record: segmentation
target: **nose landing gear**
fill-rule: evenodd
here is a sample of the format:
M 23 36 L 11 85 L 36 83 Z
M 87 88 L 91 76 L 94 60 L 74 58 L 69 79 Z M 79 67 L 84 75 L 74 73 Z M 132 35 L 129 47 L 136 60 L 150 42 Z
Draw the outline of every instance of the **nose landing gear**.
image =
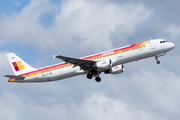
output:
M 158 64 L 160 64 L 160 61 L 158 60 L 158 56 L 155 56 L 156 62 Z
M 155 62 L 158 64 L 160 64 L 160 61 L 158 60 Z
M 156 62 L 158 64 L 160 64 L 160 60 L 159 62 L 158 57 L 160 57 L 166 55 L 166 53 L 161 53 L 163 54 L 158 54 L 160 55 L 155 56 Z

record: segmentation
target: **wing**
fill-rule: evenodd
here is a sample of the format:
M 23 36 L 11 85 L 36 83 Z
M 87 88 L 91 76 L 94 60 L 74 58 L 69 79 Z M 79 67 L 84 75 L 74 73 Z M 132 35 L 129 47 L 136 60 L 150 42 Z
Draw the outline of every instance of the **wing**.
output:
M 56 58 L 62 59 L 65 63 L 69 63 L 74 64 L 74 67 L 79 66 L 80 66 L 81 69 L 86 70 L 93 69 L 93 67 L 96 62 L 91 60 L 83 59 L 68 57 L 60 55 L 58 56 L 53 56 Z

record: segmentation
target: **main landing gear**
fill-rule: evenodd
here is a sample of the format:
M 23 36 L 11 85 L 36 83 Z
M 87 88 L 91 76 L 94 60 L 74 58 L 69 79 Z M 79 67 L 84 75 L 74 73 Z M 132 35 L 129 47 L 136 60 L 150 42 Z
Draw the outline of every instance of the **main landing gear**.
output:
M 92 79 L 93 75 L 90 73 L 88 73 L 86 77 L 89 79 Z
M 101 82 L 101 78 L 100 77 L 96 77 L 95 80 L 97 82 Z
M 89 72 L 86 77 L 89 79 L 92 79 L 93 75 L 95 78 L 96 83 L 97 82 L 101 82 L 101 78 L 99 76 L 100 73 L 96 70 L 92 70 L 91 72 L 90 70 L 90 74 Z

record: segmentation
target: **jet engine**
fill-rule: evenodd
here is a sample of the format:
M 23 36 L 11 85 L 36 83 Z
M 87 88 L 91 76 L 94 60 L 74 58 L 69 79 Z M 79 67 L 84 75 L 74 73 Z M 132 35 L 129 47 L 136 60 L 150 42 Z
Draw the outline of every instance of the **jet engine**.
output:
M 115 66 L 109 69 L 104 72 L 106 74 L 118 74 L 124 72 L 124 66 L 122 65 L 118 65 L 116 66 Z
M 111 60 L 110 59 L 106 59 L 101 61 L 96 62 L 96 63 L 95 67 L 99 70 L 106 70 L 111 68 L 112 64 L 111 65 Z

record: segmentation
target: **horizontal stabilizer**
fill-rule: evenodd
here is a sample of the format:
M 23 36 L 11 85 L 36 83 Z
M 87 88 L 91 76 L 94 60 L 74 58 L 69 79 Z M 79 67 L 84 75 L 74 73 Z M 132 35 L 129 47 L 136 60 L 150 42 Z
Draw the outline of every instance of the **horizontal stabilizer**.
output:
M 25 77 L 26 76 L 22 76 L 12 75 L 4 75 L 4 77 L 6 77 L 14 79 L 24 79 Z

